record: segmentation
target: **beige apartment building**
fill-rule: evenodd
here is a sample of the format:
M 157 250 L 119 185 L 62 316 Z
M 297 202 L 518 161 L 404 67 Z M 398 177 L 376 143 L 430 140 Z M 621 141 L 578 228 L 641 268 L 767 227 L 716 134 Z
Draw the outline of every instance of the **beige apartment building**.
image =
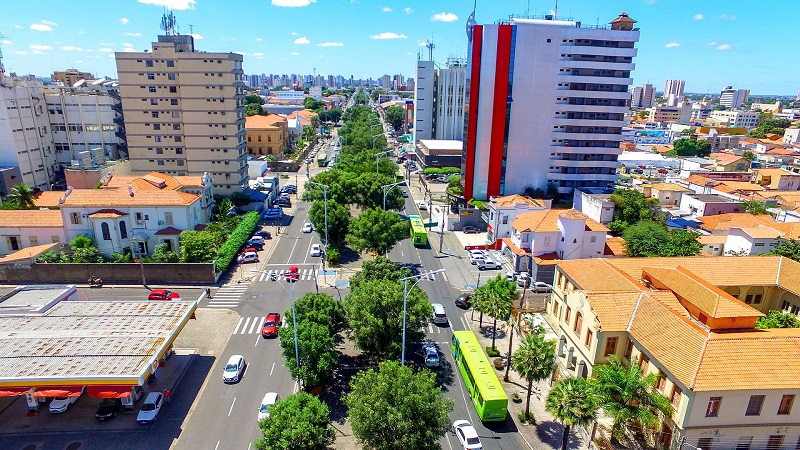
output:
M 122 107 L 125 112 L 125 125 L 131 168 L 134 174 L 144 174 L 154 171 L 181 176 L 201 176 L 207 172 L 212 176 L 216 193 L 226 195 L 240 191 L 247 183 L 245 112 L 243 86 L 242 55 L 234 53 L 216 53 L 195 51 L 192 35 L 161 35 L 148 52 L 117 52 L 116 58 Z
M 71 87 L 81 80 L 95 80 L 93 74 L 86 72 L 82 72 L 72 68 L 71 68 L 64 71 L 54 71 L 51 76 L 51 81 L 55 83 L 58 82 L 63 83 L 67 87 Z

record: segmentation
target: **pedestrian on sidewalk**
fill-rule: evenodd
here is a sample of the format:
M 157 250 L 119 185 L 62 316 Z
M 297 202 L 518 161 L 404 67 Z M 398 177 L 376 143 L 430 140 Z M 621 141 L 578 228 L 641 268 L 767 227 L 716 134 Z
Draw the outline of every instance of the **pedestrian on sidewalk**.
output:
M 165 401 L 167 404 L 171 404 L 171 391 L 170 391 L 167 389 L 166 388 L 163 392 L 163 394 Z
M 206 297 L 209 299 L 213 298 L 212 297 L 211 290 L 210 288 L 206 288 Z

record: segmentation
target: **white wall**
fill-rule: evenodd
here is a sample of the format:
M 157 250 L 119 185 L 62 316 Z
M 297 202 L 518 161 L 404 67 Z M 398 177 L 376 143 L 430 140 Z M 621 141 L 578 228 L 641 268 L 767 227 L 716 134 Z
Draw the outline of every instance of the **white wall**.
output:
M 20 249 L 38 245 L 42 245 L 50 243 L 57 242 L 64 244 L 67 242 L 62 228 L 31 227 L 27 228 L 10 227 L 8 228 L 0 228 L 0 256 L 4 256 L 16 251 L 11 247 L 9 237 L 16 237 Z
M 435 69 L 433 61 L 417 61 L 415 93 L 414 102 L 414 137 L 415 141 L 434 138 L 433 131 L 434 104 L 435 92 Z

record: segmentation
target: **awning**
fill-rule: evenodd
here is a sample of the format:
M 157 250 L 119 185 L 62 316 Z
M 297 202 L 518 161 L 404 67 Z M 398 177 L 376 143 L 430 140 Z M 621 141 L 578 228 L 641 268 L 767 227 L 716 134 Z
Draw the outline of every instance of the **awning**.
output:
M 88 394 L 93 397 L 100 398 L 126 398 L 131 395 L 132 385 L 99 385 L 95 386 L 88 386 Z
M 30 387 L 2 387 L 0 390 L 0 397 L 11 397 L 16 396 L 23 395 L 30 391 Z
M 43 386 L 41 387 L 36 387 L 36 391 L 33 393 L 33 397 L 76 397 L 80 396 L 84 388 L 83 386 Z

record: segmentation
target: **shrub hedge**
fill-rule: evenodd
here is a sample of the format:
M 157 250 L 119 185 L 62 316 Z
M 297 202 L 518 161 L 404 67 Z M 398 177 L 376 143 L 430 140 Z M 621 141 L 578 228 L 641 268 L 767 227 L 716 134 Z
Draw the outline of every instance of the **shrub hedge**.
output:
M 216 272 L 224 272 L 234 260 L 242 247 L 252 235 L 260 219 L 260 215 L 258 211 L 250 211 L 243 216 L 241 221 L 228 238 L 218 250 L 215 258 L 216 264 Z
M 461 173 L 461 169 L 457 167 L 444 167 L 442 168 L 426 168 L 422 171 L 424 175 L 446 175 L 459 174 Z

